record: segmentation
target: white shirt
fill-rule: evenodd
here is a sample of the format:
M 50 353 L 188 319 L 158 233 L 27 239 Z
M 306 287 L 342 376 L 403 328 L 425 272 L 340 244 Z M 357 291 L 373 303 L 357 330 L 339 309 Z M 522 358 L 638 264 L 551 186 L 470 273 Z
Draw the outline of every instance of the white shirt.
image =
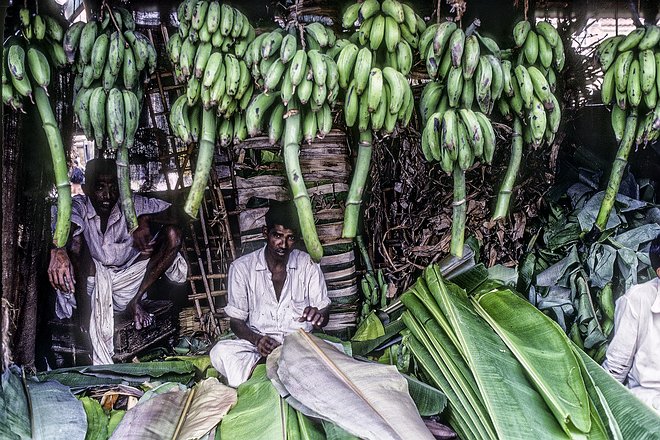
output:
M 301 328 L 308 332 L 314 328 L 310 322 L 298 322 L 305 308 L 310 306 L 322 309 L 329 305 L 330 301 L 321 268 L 307 253 L 294 249 L 289 256 L 286 279 L 278 302 L 272 281 L 272 274 L 265 263 L 265 247 L 237 259 L 231 264 L 228 274 L 228 302 L 224 312 L 230 317 L 245 321 L 252 330 L 260 334 L 270 336 L 282 343 L 284 336 Z
M 650 405 L 660 410 L 660 279 L 656 278 L 645 283 L 633 286 L 616 302 L 614 336 L 608 348 L 605 361 L 602 366 L 607 370 L 621 383 L 627 382 L 627 387 Z
M 118 201 L 113 207 L 109 216 L 105 233 L 101 233 L 101 220 L 88 197 L 84 195 L 78 195 L 73 197 L 71 221 L 80 227 L 75 233 L 75 235 L 83 233 L 92 258 L 107 267 L 126 268 L 141 252 L 133 246 L 133 240 L 127 226 L 126 219 L 121 210 Z M 134 206 L 137 216 L 160 212 L 168 208 L 170 204 L 162 200 L 137 195 L 133 195 Z

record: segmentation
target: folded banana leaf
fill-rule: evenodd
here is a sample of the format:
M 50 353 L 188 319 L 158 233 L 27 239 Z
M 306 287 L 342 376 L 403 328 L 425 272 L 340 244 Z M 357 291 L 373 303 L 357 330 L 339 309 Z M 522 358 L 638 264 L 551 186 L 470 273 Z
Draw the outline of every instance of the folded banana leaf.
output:
M 12 368 L 8 368 L 2 373 L 0 387 L 0 438 L 10 440 L 22 440 L 31 439 L 31 427 L 30 416 L 27 397 L 21 379 L 13 372 L 18 369 Z
M 475 312 L 464 290 L 453 284 L 445 285 L 436 266 L 432 265 L 425 269 L 424 278 L 433 296 L 460 343 L 464 357 L 474 376 L 498 436 L 503 439 L 553 439 L 567 438 L 565 434 L 546 405 L 543 399 L 526 377 L 523 369 L 504 343 L 493 331 Z
M 324 419 L 331 421 L 350 433 L 366 440 L 377 439 L 434 439 L 420 418 L 413 401 L 408 392 L 407 383 L 394 366 L 361 362 L 347 356 L 330 345 L 303 331 L 299 331 L 286 336 L 282 346 L 276 372 L 278 381 L 283 385 L 291 396 Z
M 80 401 L 74 397 L 69 388 L 54 381 L 42 382 L 26 381 L 26 387 L 31 411 L 32 427 L 32 439 L 37 440 L 63 439 L 70 440 L 81 440 L 85 439 L 87 428 L 86 414 Z
M 109 418 L 97 400 L 89 397 L 82 397 L 80 400 L 86 413 L 87 425 L 87 431 L 85 440 L 105 440 L 109 437 L 108 428 Z
M 157 395 L 127 411 L 122 420 L 115 430 L 111 438 L 115 440 L 159 440 L 172 439 L 183 440 L 196 439 L 203 436 L 218 424 L 236 402 L 236 390 L 221 384 L 216 378 L 210 378 L 201 382 L 194 388 L 187 390 L 176 389 Z
M 579 365 L 573 354 L 569 341 L 561 328 L 553 321 L 524 299 L 507 289 L 501 289 L 484 293 L 472 299 L 476 311 L 497 333 L 518 360 L 567 435 L 573 436 L 576 431 L 585 434 L 591 432 L 591 420 L 589 398 L 580 371 Z

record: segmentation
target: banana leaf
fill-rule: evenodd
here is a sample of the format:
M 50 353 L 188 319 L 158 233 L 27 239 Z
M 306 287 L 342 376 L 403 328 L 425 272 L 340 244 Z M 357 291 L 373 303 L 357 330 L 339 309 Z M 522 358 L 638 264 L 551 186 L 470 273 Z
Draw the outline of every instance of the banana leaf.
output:
M 0 393 L 0 438 L 10 440 L 26 440 L 32 438 L 31 433 L 30 415 L 27 396 L 20 378 L 13 372 L 18 370 L 12 367 L 7 369 L 2 373 Z
M 660 439 L 660 415 L 637 398 L 626 388 L 617 381 L 580 349 L 574 347 L 574 351 L 584 364 L 584 368 L 593 382 L 602 393 L 611 413 L 609 416 L 614 418 L 623 439 L 628 440 L 641 440 Z M 606 419 L 609 414 L 601 413 L 601 418 Z
M 442 392 L 435 388 L 410 376 L 403 374 L 408 384 L 409 392 L 415 404 L 419 414 L 423 417 L 428 417 L 440 414 L 447 407 L 447 401 L 446 397 Z
M 566 436 L 539 394 L 526 378 L 524 370 L 502 341 L 476 313 L 470 303 L 464 290 L 453 284 L 445 285 L 435 265 L 431 265 L 424 272 L 424 277 L 433 295 L 460 342 L 467 362 L 471 369 L 499 437 L 509 439 L 558 439 Z
M 375 339 L 384 335 L 385 334 L 385 330 L 381 321 L 373 310 L 360 324 L 354 335 L 351 339 L 351 341 L 365 341 Z
M 236 401 L 236 390 L 221 384 L 216 378 L 209 378 L 199 383 L 195 388 L 188 390 L 174 390 L 157 395 L 133 408 L 126 413 L 114 432 L 111 439 L 159 440 L 170 439 L 185 440 L 200 438 L 218 424 Z
M 108 435 L 111 436 L 116 429 L 116 428 L 123 418 L 126 412 L 125 410 L 112 410 L 109 417 L 107 429 L 108 431 Z
M 407 383 L 394 366 L 360 362 L 345 355 L 330 345 L 301 330 L 285 337 L 276 371 L 279 381 L 294 398 L 323 418 L 332 421 L 348 432 L 366 440 L 377 439 L 434 439 L 420 418 L 413 401 L 408 392 Z
M 69 388 L 54 381 L 42 382 L 27 381 L 26 386 L 30 406 L 32 422 L 32 436 L 33 440 L 52 439 L 81 440 L 85 439 L 87 428 L 86 415 L 81 402 L 73 396 Z
M 290 432 L 293 424 L 288 421 L 291 415 L 296 419 L 296 430 L 293 435 L 299 434 L 296 415 L 290 411 L 290 407 L 267 378 L 265 365 L 257 365 L 250 379 L 238 387 L 238 401 L 225 417 L 220 426 L 221 438 L 226 439 L 275 440 L 280 439 L 285 440 L 290 438 Z
M 89 397 L 82 397 L 80 400 L 86 413 L 87 425 L 87 432 L 84 440 L 106 440 L 108 437 L 108 426 L 109 418 L 97 400 Z
M 359 439 L 331 422 L 323 420 L 322 423 L 326 438 L 326 440 L 359 440 Z
M 591 432 L 591 420 L 589 398 L 580 371 L 579 365 L 572 352 L 570 344 L 564 332 L 558 325 L 528 302 L 508 289 L 502 289 L 484 293 L 472 300 L 477 312 L 497 333 L 518 360 L 567 435 L 572 436 L 578 431 L 585 434 Z

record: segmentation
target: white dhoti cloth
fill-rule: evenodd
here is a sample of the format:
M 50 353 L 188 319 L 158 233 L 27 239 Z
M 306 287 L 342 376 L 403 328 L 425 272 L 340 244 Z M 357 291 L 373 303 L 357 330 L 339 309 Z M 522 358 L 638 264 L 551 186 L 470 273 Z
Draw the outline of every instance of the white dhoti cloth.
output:
M 125 311 L 128 304 L 136 295 L 144 276 L 146 269 L 149 260 L 141 260 L 123 269 L 110 268 L 101 264 L 94 260 L 97 275 L 88 278 L 87 289 L 91 296 L 91 312 L 89 333 L 93 351 L 92 356 L 93 364 L 112 364 L 114 352 L 114 312 L 120 312 Z M 185 282 L 187 274 L 187 264 L 181 255 L 177 254 L 176 258 L 165 274 L 171 281 L 179 283 Z
M 215 344 L 210 353 L 211 362 L 218 373 L 227 378 L 227 384 L 232 387 L 236 388 L 242 383 L 248 380 L 253 368 L 261 357 L 255 345 L 246 340 L 224 340 Z

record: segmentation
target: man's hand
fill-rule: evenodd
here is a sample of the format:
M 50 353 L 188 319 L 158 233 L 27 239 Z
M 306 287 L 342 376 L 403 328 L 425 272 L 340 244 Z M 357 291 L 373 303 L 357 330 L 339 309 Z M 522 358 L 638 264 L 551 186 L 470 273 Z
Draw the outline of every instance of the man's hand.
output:
M 66 248 L 56 248 L 51 250 L 51 255 L 48 270 L 49 281 L 53 288 L 57 289 L 63 292 L 73 292 L 75 283 L 73 266 L 70 260 Z
M 262 335 L 258 340 L 256 346 L 258 350 L 259 354 L 265 357 L 269 355 L 274 349 L 280 345 L 276 340 L 266 335 Z
M 140 216 L 138 219 L 138 226 L 132 234 L 133 238 L 134 246 L 144 255 L 150 255 L 153 251 L 153 245 L 155 241 L 152 236 L 150 231 L 149 220 L 147 216 Z
M 311 323 L 316 327 L 321 327 L 324 322 L 326 317 L 324 312 L 315 307 L 309 306 L 304 309 L 302 316 L 297 320 L 300 322 L 304 322 L 306 321 Z

